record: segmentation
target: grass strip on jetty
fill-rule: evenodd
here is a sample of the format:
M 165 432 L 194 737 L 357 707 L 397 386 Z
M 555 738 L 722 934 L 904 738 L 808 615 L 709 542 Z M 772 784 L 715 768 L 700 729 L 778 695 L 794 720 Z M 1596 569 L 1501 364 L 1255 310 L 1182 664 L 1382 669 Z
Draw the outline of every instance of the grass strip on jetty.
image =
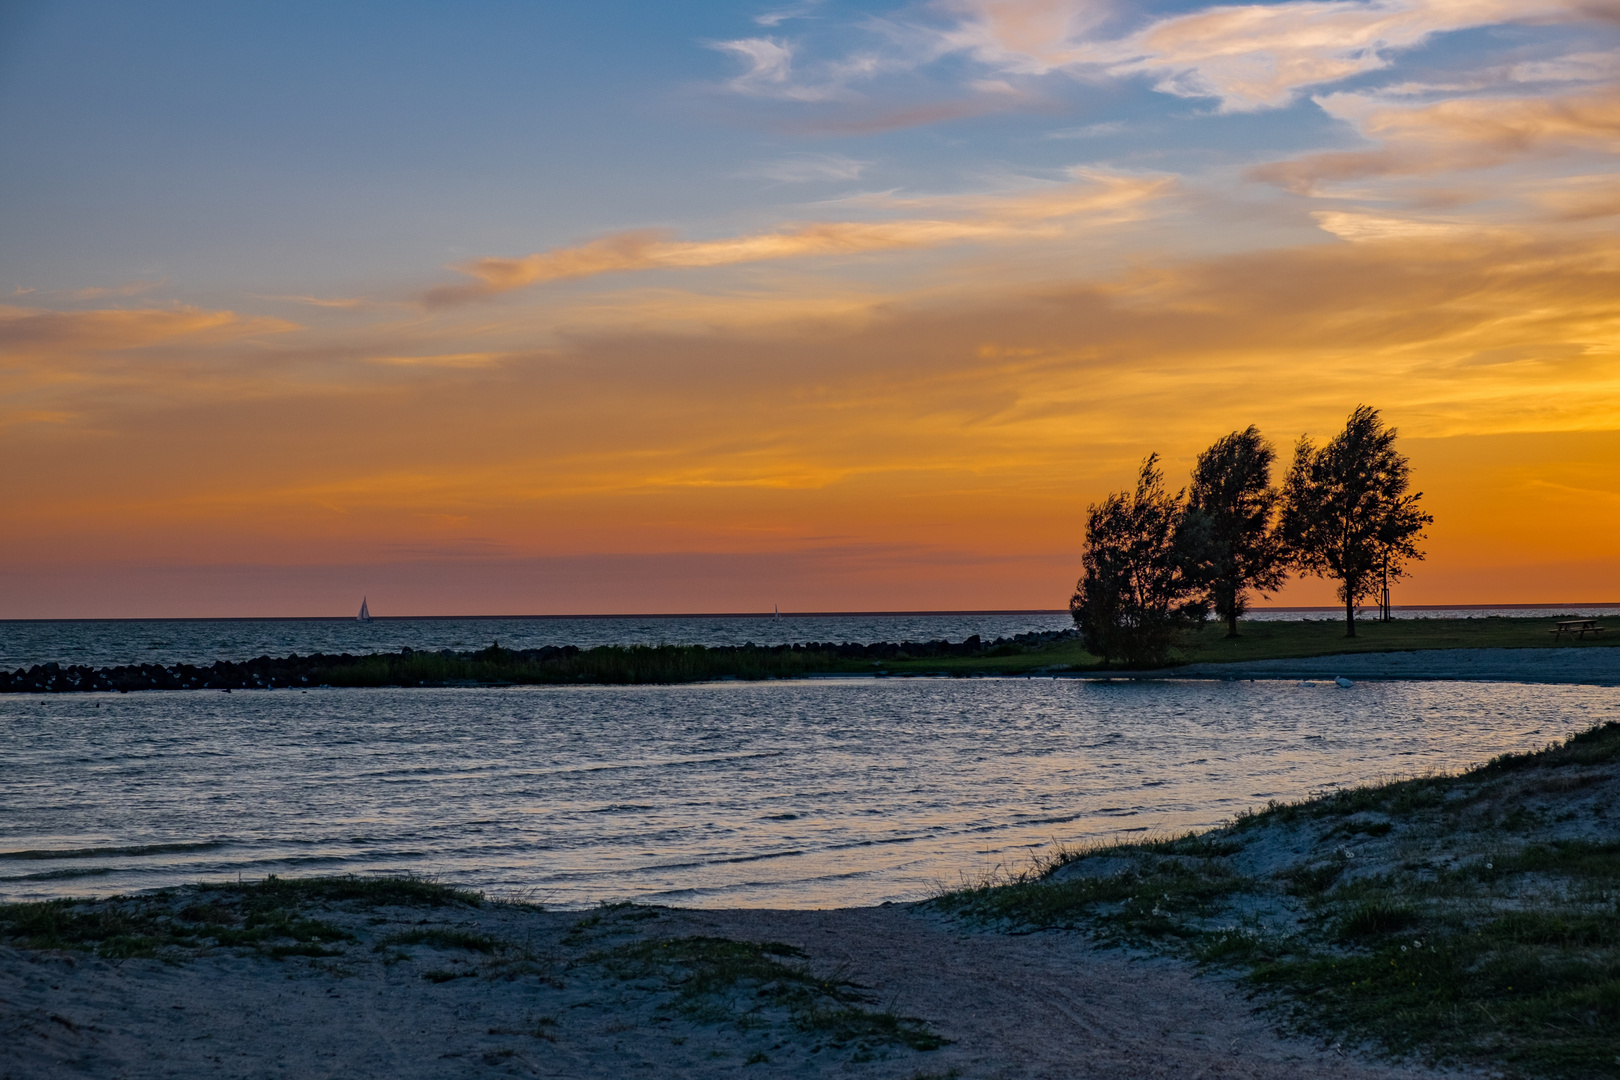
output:
M 1620 1071 L 1620 830 L 1614 814 L 1620 790 L 1620 723 L 1609 722 L 1541 752 L 1501 757 L 1471 772 L 1350 789 L 1298 804 L 1273 804 L 1214 832 L 1143 843 L 1060 850 L 1028 872 L 945 894 L 933 902 L 938 909 L 983 926 L 1019 931 L 1080 929 L 1104 944 L 1168 953 L 1235 973 L 1291 1029 L 1337 1042 L 1361 1043 L 1435 1064 L 1484 1065 L 1527 1077 L 1608 1078 Z

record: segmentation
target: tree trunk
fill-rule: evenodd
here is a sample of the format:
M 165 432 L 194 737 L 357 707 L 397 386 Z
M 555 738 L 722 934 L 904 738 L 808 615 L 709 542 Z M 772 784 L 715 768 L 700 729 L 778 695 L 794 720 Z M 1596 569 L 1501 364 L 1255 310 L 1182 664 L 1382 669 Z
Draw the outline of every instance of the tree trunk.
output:
M 1239 638 L 1238 627 L 1238 617 L 1234 609 L 1228 616 L 1228 629 L 1227 638 Z
M 1356 637 L 1355 623 L 1355 604 L 1353 598 L 1346 599 L 1347 638 L 1352 638 Z

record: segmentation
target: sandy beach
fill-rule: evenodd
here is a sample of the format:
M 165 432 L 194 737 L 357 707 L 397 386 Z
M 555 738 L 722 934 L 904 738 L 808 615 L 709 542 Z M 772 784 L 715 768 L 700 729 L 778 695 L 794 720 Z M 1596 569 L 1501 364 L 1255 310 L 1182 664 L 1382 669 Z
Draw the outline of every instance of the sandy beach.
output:
M 153 959 L 102 960 L 75 953 L 0 949 L 0 1074 L 9 1080 L 55 1077 L 447 1077 L 497 1075 L 560 1077 L 816 1076 L 1058 1078 L 1397 1078 L 1433 1074 L 1373 1063 L 1321 1045 L 1279 1037 L 1232 985 L 1175 962 L 1091 949 L 1080 936 L 1061 932 L 1021 935 L 980 932 L 906 905 L 828 911 L 612 909 L 585 915 L 506 905 L 371 908 L 330 904 L 318 916 L 354 936 L 332 956 L 270 959 L 216 950 L 176 963 Z M 735 989 L 699 1012 L 684 1005 L 669 974 L 615 964 L 651 941 L 690 938 L 782 943 L 804 953 L 791 963 L 856 985 L 867 1010 L 892 1011 L 949 1042 L 935 1050 L 794 1023 L 769 991 Z M 426 930 L 512 943 L 512 949 L 489 953 L 441 944 L 381 945 Z

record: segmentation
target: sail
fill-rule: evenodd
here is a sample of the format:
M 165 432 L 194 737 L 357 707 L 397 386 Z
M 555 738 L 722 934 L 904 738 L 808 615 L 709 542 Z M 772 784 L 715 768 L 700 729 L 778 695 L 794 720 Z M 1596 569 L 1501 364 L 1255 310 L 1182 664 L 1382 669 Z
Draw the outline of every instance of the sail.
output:
M 363 622 L 369 622 L 371 619 L 368 608 L 366 598 L 363 598 L 362 604 L 356 621 Z

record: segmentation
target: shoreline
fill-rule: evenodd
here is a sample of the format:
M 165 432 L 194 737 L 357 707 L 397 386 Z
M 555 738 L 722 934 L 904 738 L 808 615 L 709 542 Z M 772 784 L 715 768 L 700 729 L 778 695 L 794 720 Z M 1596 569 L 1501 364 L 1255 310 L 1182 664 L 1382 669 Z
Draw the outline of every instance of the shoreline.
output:
M 1331 680 L 1339 676 L 1365 681 L 1480 681 L 1526 683 L 1620 685 L 1620 649 L 1542 646 L 1512 648 L 1407 650 L 1337 654 L 1305 658 L 1283 658 L 1240 662 L 1189 664 L 1139 674 L 1143 677 L 1212 680 Z

